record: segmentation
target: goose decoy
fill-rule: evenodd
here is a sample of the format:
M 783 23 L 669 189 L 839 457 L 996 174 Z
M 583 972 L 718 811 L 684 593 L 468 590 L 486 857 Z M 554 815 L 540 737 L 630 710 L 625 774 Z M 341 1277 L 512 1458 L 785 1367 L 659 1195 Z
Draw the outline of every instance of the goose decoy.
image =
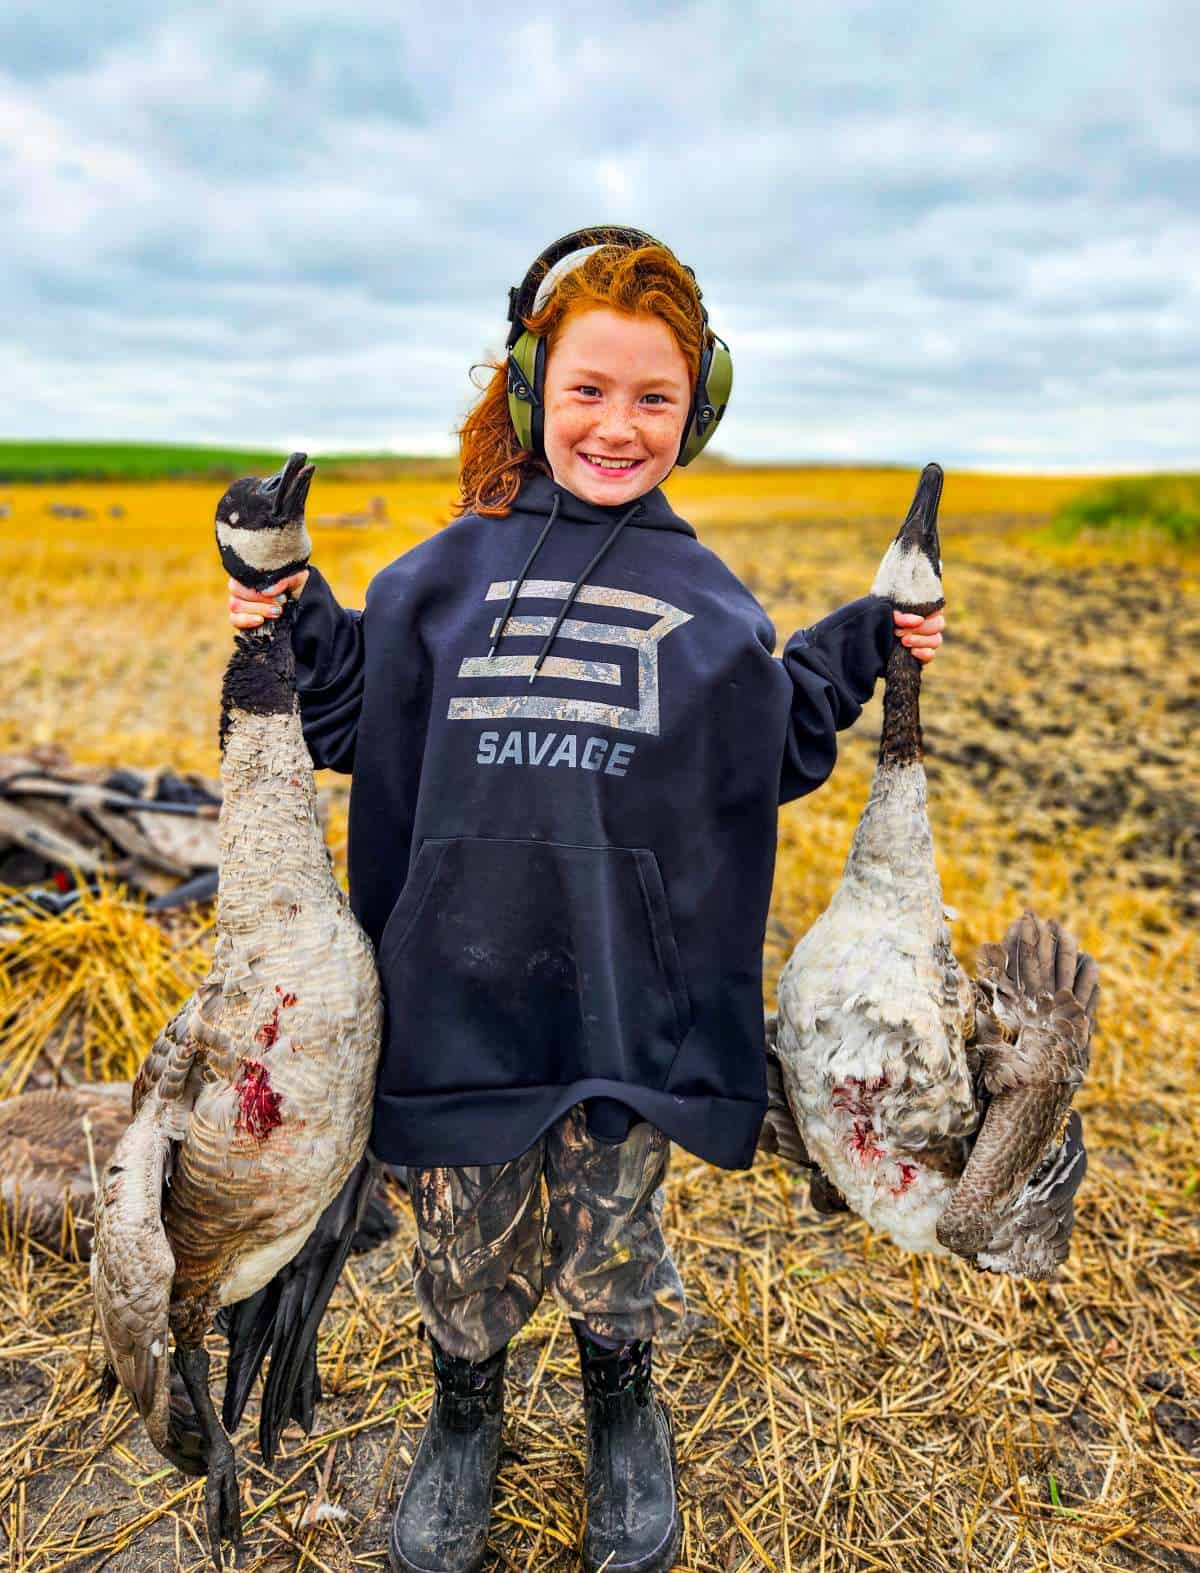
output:
M 1098 967 L 1058 925 L 1025 912 L 998 945 L 983 946 L 975 980 L 967 979 L 952 950 L 929 823 L 919 710 L 921 663 L 897 640 L 888 659 L 880 751 L 872 787 L 833 900 L 794 949 L 779 979 L 775 1051 L 786 1099 L 799 1131 L 793 1140 L 820 1170 L 831 1211 L 838 1197 L 905 1250 L 956 1253 L 984 1269 L 1048 1278 L 1067 1253 L 1075 1196 L 1085 1165 L 1078 1117 L 1067 1114 L 1085 1072 L 1098 997 Z M 871 590 L 905 611 L 928 615 L 943 605 L 937 515 L 943 476 L 937 465 L 924 470 L 909 514 L 884 558 Z
M 24 1234 L 65 1259 L 83 1262 L 90 1260 L 94 1222 L 95 1182 L 129 1123 L 132 1082 L 113 1081 L 35 1090 L 0 1101 L 0 1149 L 4 1154 L 4 1171 L 0 1178 L 0 1200 L 17 1226 L 14 1239 Z M 381 1195 L 372 1194 L 349 1246 L 352 1255 L 367 1252 L 396 1232 L 395 1217 Z
M 91 1268 L 98 1323 L 115 1379 L 129 1391 L 158 1450 L 187 1468 L 170 1405 L 170 1346 L 201 1435 L 207 1472 L 205 1510 L 214 1563 L 221 1567 L 220 1539 L 242 1539 L 234 1455 L 209 1393 L 205 1337 L 220 1309 L 268 1293 L 249 1321 L 261 1332 L 259 1362 L 281 1309 L 298 1342 L 289 1363 L 295 1380 L 316 1370 L 302 1340 L 315 1334 L 313 1295 L 330 1294 L 353 1228 L 345 1228 L 361 1198 L 383 1012 L 374 954 L 335 878 L 317 817 L 314 773 L 301 731 L 291 639 L 294 606 L 288 601 L 277 618 L 237 635 L 222 692 L 219 885 L 211 973 L 161 1032 L 133 1084 L 133 1118 L 103 1171 Z M 226 570 L 259 589 L 304 566 L 310 551 L 303 510 L 314 469 L 295 453 L 275 477 L 235 481 L 217 508 L 217 537 Z M 329 1208 L 345 1213 L 329 1255 L 284 1296 L 286 1273 Z M 285 1392 L 279 1422 L 308 1403 Z
M 87 1260 L 91 1253 L 95 1180 L 129 1122 L 129 1083 L 99 1083 L 29 1092 L 0 1102 L 0 1149 L 4 1154 L 4 1168 L 0 1180 L 0 1199 L 20 1232 L 72 1260 Z

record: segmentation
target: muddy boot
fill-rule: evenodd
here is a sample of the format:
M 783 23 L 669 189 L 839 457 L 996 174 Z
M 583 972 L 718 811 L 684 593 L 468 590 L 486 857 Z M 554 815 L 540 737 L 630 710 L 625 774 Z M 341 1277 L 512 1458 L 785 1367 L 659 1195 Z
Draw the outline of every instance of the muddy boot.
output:
M 430 1337 L 436 1387 L 433 1407 L 392 1522 L 389 1546 L 391 1568 L 399 1573 L 476 1573 L 484 1558 L 501 1441 L 505 1347 L 480 1365 L 448 1354 Z
M 579 1321 L 571 1321 L 581 1358 L 587 1429 L 587 1456 L 585 1487 L 587 1508 L 582 1560 L 587 1573 L 666 1573 L 674 1564 L 681 1528 L 676 1495 L 673 1433 L 668 1411 L 651 1387 L 651 1341 L 633 1341 L 614 1348 L 597 1342 Z

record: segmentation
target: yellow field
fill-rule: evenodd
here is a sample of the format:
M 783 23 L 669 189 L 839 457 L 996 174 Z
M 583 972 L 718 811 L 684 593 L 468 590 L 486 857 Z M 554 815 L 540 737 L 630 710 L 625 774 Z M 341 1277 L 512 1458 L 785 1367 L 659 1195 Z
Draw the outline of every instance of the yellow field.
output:
M 790 1173 L 770 1163 L 730 1176 L 677 1154 L 666 1214 L 695 1313 L 660 1353 L 680 1446 L 690 1570 L 1200 1568 L 1200 1242 L 1195 919 L 1200 912 L 1195 728 L 1200 709 L 1197 561 L 1147 538 L 1053 546 L 1041 536 L 1048 517 L 1082 480 L 949 475 L 941 515 L 950 636 L 926 680 L 923 703 L 935 835 L 957 952 L 965 962 L 1027 905 L 1061 919 L 1101 961 L 1103 996 L 1091 1078 L 1081 1099 L 1090 1158 L 1071 1261 L 1059 1284 L 1045 1289 L 977 1276 L 958 1264 L 908 1260 L 856 1222 L 818 1222 Z M 0 712 L 0 750 L 58 741 L 83 760 L 217 772 L 217 696 L 230 638 L 212 530 L 211 486 L 0 488 L 0 567 L 7 589 L 8 682 Z M 83 1271 L 26 1256 L 0 1268 L 0 1522 L 13 1568 L 111 1567 L 201 1566 L 199 1488 L 161 1466 L 121 1401 L 85 1423 L 96 1364 Z M 319 1435 L 306 1444 L 294 1430 L 273 1478 L 261 1465 L 247 1424 L 240 1443 L 256 1567 L 381 1567 L 387 1504 L 414 1445 L 430 1391 L 406 1281 L 407 1231 L 356 1265 L 325 1326 Z M 915 475 L 893 471 L 731 469 L 678 477 L 671 500 L 767 606 L 780 638 L 863 592 L 911 496 Z M 516 1350 L 494 1566 L 567 1570 L 580 1512 L 578 1402 L 564 1327 L 545 1306 Z M 127 956 L 152 956 L 163 1018 L 201 966 L 207 936 L 200 921 L 177 932 L 175 970 L 158 962 L 159 931 L 141 938 L 102 903 L 39 937 L 57 1010 L 87 978 L 97 1061 L 111 1075 L 140 1056 L 155 997 L 128 1005 Z M 832 781 L 784 812 L 767 955 L 769 980 L 833 891 L 871 777 L 879 720 L 878 698 L 847 737 Z M 359 605 L 371 575 L 449 516 L 449 488 L 434 481 L 324 484 L 315 480 L 309 517 L 362 510 L 373 493 L 386 497 L 390 524 L 360 529 L 314 528 L 315 559 L 346 605 Z M 299 1506 L 333 1455 L 330 1493 L 353 1513 L 349 1523 L 299 1530 Z M 0 1034 L 29 978 L 28 953 L 0 950 Z M 343 853 L 347 779 L 329 775 L 335 854 Z M 91 508 L 86 520 L 50 516 L 55 500 Z

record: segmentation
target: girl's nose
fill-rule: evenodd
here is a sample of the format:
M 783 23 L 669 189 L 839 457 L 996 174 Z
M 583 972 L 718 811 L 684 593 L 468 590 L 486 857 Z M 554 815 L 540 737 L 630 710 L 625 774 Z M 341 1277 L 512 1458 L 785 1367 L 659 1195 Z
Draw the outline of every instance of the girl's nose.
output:
M 600 413 L 595 430 L 597 436 L 615 443 L 633 438 L 634 432 L 633 410 L 627 406 L 609 403 L 604 406 Z

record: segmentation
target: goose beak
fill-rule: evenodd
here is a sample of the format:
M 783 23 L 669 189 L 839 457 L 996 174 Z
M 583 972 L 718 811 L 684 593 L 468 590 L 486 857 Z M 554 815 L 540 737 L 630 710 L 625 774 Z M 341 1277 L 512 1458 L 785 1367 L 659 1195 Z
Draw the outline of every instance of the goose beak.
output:
M 288 522 L 302 518 L 309 488 L 316 467 L 307 463 L 307 455 L 301 451 L 292 454 L 280 471 L 261 482 L 259 490 L 262 495 L 273 498 L 273 514 L 276 520 Z
M 937 524 L 937 518 L 944 478 L 941 466 L 930 462 L 922 471 L 909 512 L 895 539 L 897 545 L 907 550 L 918 549 L 928 560 L 935 574 L 940 577 L 941 567 L 940 543 Z
M 872 586 L 872 593 L 890 599 L 897 607 L 912 611 L 942 603 L 941 564 L 937 517 L 943 482 L 943 472 L 936 463 L 929 463 L 922 472 L 913 501 L 903 524 L 885 554 Z

